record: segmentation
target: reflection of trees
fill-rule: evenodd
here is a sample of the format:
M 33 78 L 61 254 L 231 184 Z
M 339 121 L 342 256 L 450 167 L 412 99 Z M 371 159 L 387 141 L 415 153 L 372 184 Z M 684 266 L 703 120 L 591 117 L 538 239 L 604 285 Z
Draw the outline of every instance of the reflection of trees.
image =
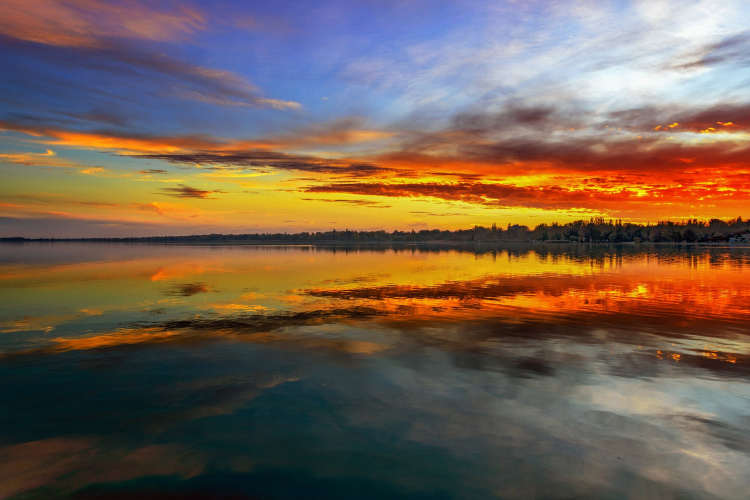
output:
M 529 242 L 505 242 L 501 241 L 459 246 L 432 244 L 403 246 L 343 245 L 322 245 L 311 247 L 289 247 L 308 252 L 339 253 L 345 254 L 368 253 L 418 254 L 463 253 L 475 254 L 478 258 L 505 259 L 510 261 L 533 257 L 543 262 L 563 260 L 576 264 L 601 268 L 607 265 L 615 267 L 641 260 L 648 261 L 652 259 L 657 262 L 681 262 L 691 267 L 708 266 L 724 266 L 740 270 L 750 265 L 750 250 L 746 251 L 742 248 L 728 253 L 727 247 L 662 245 L 649 246 L 605 244 L 585 244 L 575 245 L 541 244 Z

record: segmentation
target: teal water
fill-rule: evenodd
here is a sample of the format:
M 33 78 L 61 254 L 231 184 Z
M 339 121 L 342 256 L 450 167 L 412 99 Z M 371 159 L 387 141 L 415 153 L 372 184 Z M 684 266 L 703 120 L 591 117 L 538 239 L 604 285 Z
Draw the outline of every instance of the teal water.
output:
M 535 499 L 749 498 L 750 469 L 750 253 L 746 248 L 560 245 L 473 249 L 158 246 L 55 243 L 0 245 L 0 498 L 141 499 L 299 499 Z

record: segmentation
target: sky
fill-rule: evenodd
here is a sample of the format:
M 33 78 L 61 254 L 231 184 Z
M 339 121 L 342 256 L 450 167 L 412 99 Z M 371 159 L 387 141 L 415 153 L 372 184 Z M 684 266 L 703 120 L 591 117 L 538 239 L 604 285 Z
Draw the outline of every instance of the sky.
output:
M 51 237 L 99 237 L 302 231 L 459 229 L 480 225 L 560 223 L 597 216 L 640 222 L 750 216 L 750 13 L 746 0 L 548 1 L 401 0 L 235 1 L 2 0 L 0 12 L 0 236 Z

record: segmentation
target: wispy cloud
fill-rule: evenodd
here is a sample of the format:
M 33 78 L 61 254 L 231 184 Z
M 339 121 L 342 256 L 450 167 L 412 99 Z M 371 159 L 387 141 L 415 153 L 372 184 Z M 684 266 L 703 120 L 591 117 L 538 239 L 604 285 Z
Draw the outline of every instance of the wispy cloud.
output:
M 0 45 L 54 68 L 64 69 L 72 65 L 80 71 L 103 75 L 116 84 L 131 82 L 139 86 L 144 97 L 158 95 L 171 99 L 192 100 L 220 106 L 239 106 L 288 110 L 299 110 L 302 106 L 294 101 L 275 99 L 263 95 L 261 91 L 244 77 L 233 71 L 211 68 L 189 62 L 155 49 L 121 40 L 108 41 L 96 47 L 64 47 L 29 44 L 9 44 L 7 39 L 0 37 Z M 106 124 L 113 123 L 113 113 L 118 109 L 112 106 L 112 111 L 106 114 L 90 113 L 84 117 L 93 122 L 103 119 Z M 72 92 L 94 92 L 85 81 L 71 81 Z M 114 114 L 116 122 L 121 122 L 128 117 L 120 117 Z M 41 82 L 33 82 L 36 87 L 43 86 Z M 44 87 L 45 93 L 54 91 Z M 108 96 L 108 101 L 112 101 L 114 96 Z
M 92 168 L 87 168 L 80 171 L 80 173 L 85 174 L 93 174 L 103 172 L 106 170 L 104 167 L 90 167 Z
M 339 199 L 317 198 L 299 198 L 303 201 L 315 201 L 329 203 L 339 203 L 376 208 L 391 208 L 391 205 L 384 205 L 376 201 L 367 200 L 359 199 Z
M 0 5 L 0 33 L 17 39 L 49 45 L 83 47 L 100 46 L 104 41 L 115 38 L 167 41 L 185 39 L 197 31 L 205 28 L 206 19 L 203 13 L 185 6 L 170 10 L 160 9 L 155 3 L 134 1 L 124 2 L 107 2 L 88 0 L 73 2 L 62 0 L 4 0 Z
M 269 167 L 274 169 L 356 177 L 365 177 L 382 175 L 395 171 L 393 169 L 365 162 L 353 162 L 282 153 L 278 152 L 259 150 L 254 151 L 214 152 L 208 151 L 189 153 L 172 153 L 139 155 L 135 157 L 146 159 L 166 161 L 172 163 L 183 164 L 218 165 L 257 168 Z
M 168 50 L 168 45 L 193 40 L 196 33 L 206 31 L 209 24 L 207 15 L 199 9 L 183 5 L 132 0 L 106 2 L 94 0 L 72 2 L 65 0 L 10 0 L 0 3 L 0 49 L 22 57 L 58 75 L 53 87 L 43 79 L 31 77 L 37 71 L 13 71 L 14 92 L 26 94 L 23 99 L 33 102 L 32 97 L 51 97 L 67 86 L 68 101 L 72 96 L 80 103 L 74 110 L 63 104 L 45 107 L 42 114 L 76 115 L 93 123 L 124 124 L 133 119 L 127 111 L 133 104 L 130 94 L 134 86 L 139 88 L 137 101 L 162 97 L 161 107 L 169 101 L 186 99 L 221 106 L 236 106 L 298 111 L 302 106 L 298 102 L 266 96 L 244 76 L 230 70 L 206 67 L 186 60 L 173 50 Z M 105 113 L 86 111 L 89 95 L 98 95 L 107 103 L 101 108 L 110 110 Z M 79 74 L 77 78 L 66 78 L 71 72 Z M 121 114 L 116 104 L 126 104 Z
M 256 138 L 235 139 L 206 134 L 178 135 L 162 135 L 143 132 L 124 131 L 114 128 L 107 128 L 88 131 L 36 123 L 30 123 L 26 120 L 0 120 L 0 130 L 19 132 L 38 138 L 39 142 L 59 145 L 128 152 L 153 154 L 155 159 L 161 152 L 169 162 L 171 154 L 174 163 L 196 163 L 191 158 L 201 158 L 207 163 L 233 162 L 239 164 L 260 160 L 289 159 L 302 159 L 317 161 L 314 157 L 272 151 L 276 149 L 293 149 L 344 146 L 393 137 L 398 132 L 353 128 L 343 128 L 340 119 L 332 125 L 326 123 L 316 127 L 307 127 L 275 135 Z M 348 118 L 345 123 L 352 124 L 356 123 Z
M 746 33 L 731 36 L 718 42 L 711 43 L 697 50 L 685 54 L 678 58 L 678 62 L 674 62 L 665 66 L 668 69 L 681 71 L 702 70 L 708 67 L 729 63 L 745 65 L 750 61 L 750 34 Z
M 30 166 L 55 167 L 74 169 L 78 169 L 80 173 L 89 174 L 104 171 L 104 167 L 85 165 L 68 160 L 59 158 L 55 152 L 47 149 L 45 153 L 34 153 L 30 152 L 7 154 L 0 154 L 0 163 Z
M 24 164 L 28 165 L 37 164 L 45 158 L 56 156 L 55 152 L 47 149 L 45 153 L 30 153 L 4 154 L 0 154 L 0 161 L 3 161 L 13 163 Z

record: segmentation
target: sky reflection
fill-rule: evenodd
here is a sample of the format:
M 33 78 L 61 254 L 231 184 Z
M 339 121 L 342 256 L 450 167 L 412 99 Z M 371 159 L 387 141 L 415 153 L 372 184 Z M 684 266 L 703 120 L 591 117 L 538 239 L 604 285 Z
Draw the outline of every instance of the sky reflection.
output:
M 196 498 L 296 498 L 311 494 L 328 498 L 613 498 L 740 498 L 749 486 L 750 442 L 745 431 L 750 421 L 750 348 L 746 326 L 750 317 L 750 255 L 745 249 L 542 245 L 487 250 L 277 247 L 182 247 L 73 244 L 39 245 L 3 245 L 0 265 L 0 498 L 36 498 L 44 494 L 66 498 L 165 498 L 192 495 Z

